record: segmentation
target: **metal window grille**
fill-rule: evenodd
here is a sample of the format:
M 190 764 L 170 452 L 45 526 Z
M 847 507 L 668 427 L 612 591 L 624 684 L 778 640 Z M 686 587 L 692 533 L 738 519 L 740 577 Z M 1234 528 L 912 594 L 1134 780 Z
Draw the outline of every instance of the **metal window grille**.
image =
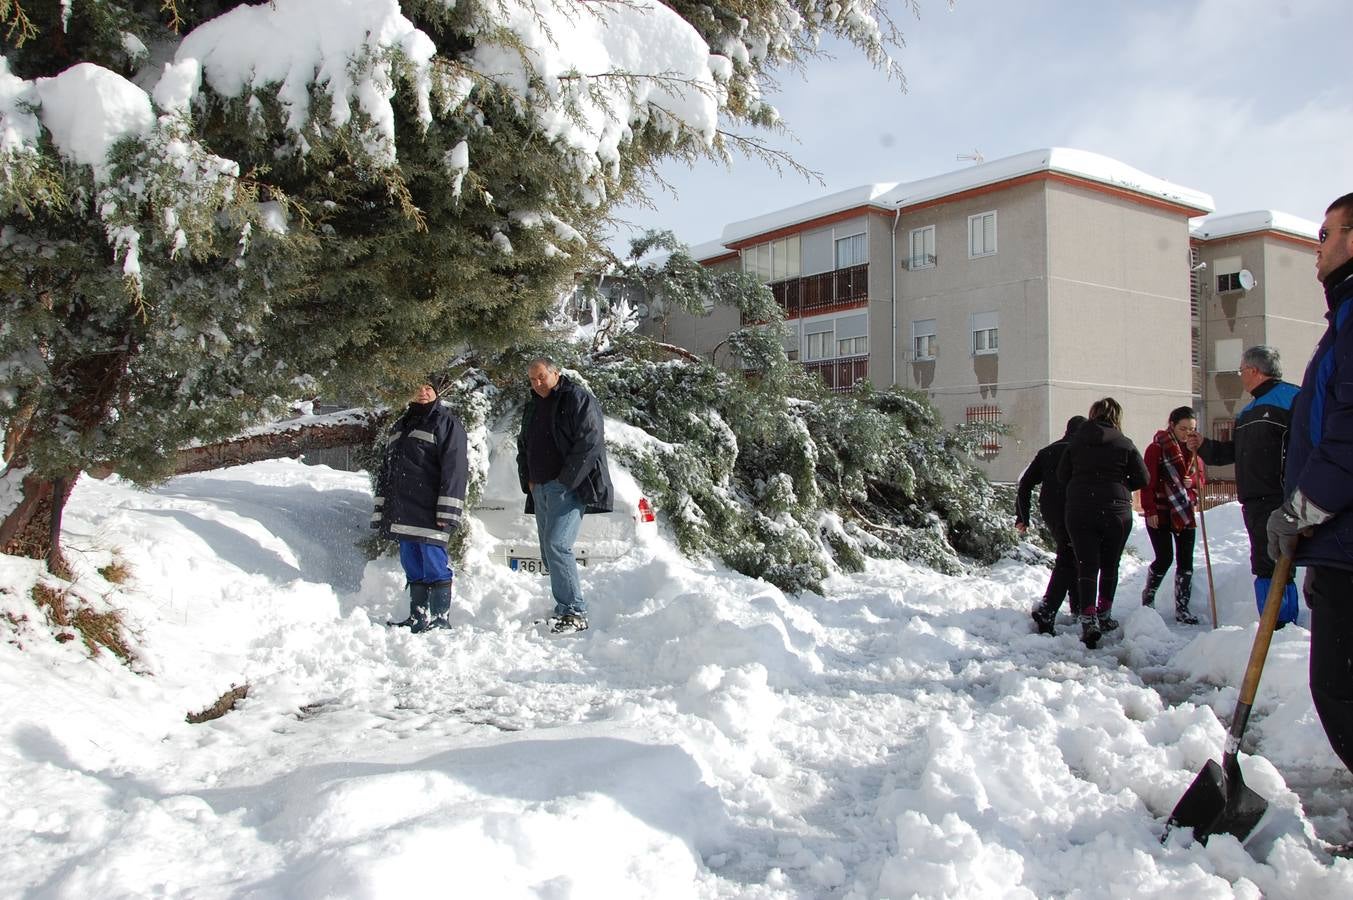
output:
M 966 425 L 975 426 L 979 451 L 987 458 L 995 456 L 1002 447 L 1001 436 L 1002 412 L 999 406 L 992 404 L 967 406 L 965 414 Z

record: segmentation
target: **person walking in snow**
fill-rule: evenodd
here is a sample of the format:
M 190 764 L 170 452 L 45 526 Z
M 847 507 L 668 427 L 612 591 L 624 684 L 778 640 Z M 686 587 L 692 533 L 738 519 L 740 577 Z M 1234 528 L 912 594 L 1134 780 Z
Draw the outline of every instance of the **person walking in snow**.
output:
M 1317 276 L 1324 286 L 1327 302 L 1327 328 L 1318 343 L 1293 404 L 1284 485 L 1285 501 L 1268 519 L 1268 553 L 1274 560 L 1287 555 L 1307 570 L 1303 589 L 1311 612 L 1309 679 L 1314 705 L 1335 754 L 1353 772 L 1353 192 L 1333 201 L 1318 232 Z
M 386 447 L 377 481 L 372 527 L 379 528 L 383 536 L 397 541 L 411 599 L 408 618 L 390 625 L 409 628 L 414 633 L 450 627 L 449 615 L 454 574 L 450 566 L 447 549 L 450 533 L 460 526 L 468 482 L 467 437 L 463 424 L 440 397 L 432 380 L 420 384 L 403 414 L 391 425 L 385 435 Z
M 1096 647 L 1102 633 L 1118 626 L 1110 614 L 1117 586 L 1119 562 L 1132 525 L 1131 492 L 1147 485 L 1148 477 L 1142 456 L 1121 430 L 1122 406 L 1109 396 L 1092 404 L 1086 421 L 1072 436 L 1058 465 L 1057 478 L 1066 485 L 1066 525 L 1077 560 L 1082 639 L 1088 648 Z
M 1276 563 L 1267 550 L 1267 520 L 1283 501 L 1283 476 L 1293 402 L 1299 389 L 1283 380 L 1279 351 L 1271 346 L 1259 345 L 1245 350 L 1237 372 L 1244 388 L 1254 399 L 1236 416 L 1232 440 L 1205 439 L 1195 431 L 1188 443 L 1207 464 L 1217 466 L 1234 464 L 1237 492 L 1250 545 L 1250 559 L 1257 608 L 1262 615 Z M 1294 579 L 1286 585 L 1277 623 L 1278 629 L 1296 621 L 1299 613 L 1299 602 Z
M 1198 492 L 1204 476 L 1202 462 L 1187 441 L 1196 433 L 1197 415 L 1191 407 L 1183 406 L 1170 411 L 1167 429 L 1157 431 L 1143 457 L 1150 480 L 1140 493 L 1140 503 L 1155 557 L 1148 568 L 1147 579 L 1141 598 L 1143 606 L 1154 606 L 1156 593 L 1173 563 L 1175 567 L 1175 616 L 1177 623 L 1193 625 L 1200 620 L 1190 612 L 1194 551 L 1196 541 Z
M 527 495 L 525 512 L 535 515 L 542 558 L 547 564 L 555 607 L 549 630 L 556 635 L 574 633 L 588 629 L 587 606 L 583 597 L 573 547 L 584 513 L 612 511 L 613 491 L 608 465 L 604 435 L 604 417 L 599 403 L 589 391 L 562 374 L 557 363 L 544 357 L 533 360 L 527 369 L 531 392 L 526 405 L 518 440 L 517 463 L 521 489 Z
M 1064 435 L 1058 440 L 1040 449 L 1019 479 L 1016 500 L 1016 529 L 1022 535 L 1026 533 L 1029 524 L 1032 489 L 1040 484 L 1039 507 L 1043 519 L 1054 540 L 1056 554 L 1053 568 L 1042 601 L 1031 613 L 1039 633 L 1052 635 L 1054 622 L 1064 598 L 1069 597 L 1072 616 L 1079 616 L 1076 558 L 1065 522 L 1065 488 L 1056 476 L 1058 465 L 1071 437 L 1086 421 L 1085 416 L 1073 416 L 1067 421 Z

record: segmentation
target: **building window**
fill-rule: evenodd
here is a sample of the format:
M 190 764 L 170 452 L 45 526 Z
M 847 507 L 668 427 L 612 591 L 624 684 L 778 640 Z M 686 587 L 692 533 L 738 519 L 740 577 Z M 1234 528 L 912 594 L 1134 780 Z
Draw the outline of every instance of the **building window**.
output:
M 997 455 L 1002 445 L 1002 412 L 999 406 L 987 404 L 966 407 L 965 420 L 981 454 L 988 459 Z
M 969 243 L 969 254 L 970 258 L 992 255 L 997 252 L 997 232 L 996 211 L 992 211 L 968 217 Z
M 933 360 L 936 355 L 936 323 L 934 319 L 914 321 L 912 327 L 913 360 Z
M 908 263 L 908 269 L 913 270 L 932 267 L 936 264 L 935 243 L 935 225 L 914 229 L 910 233 L 910 253 Z
M 812 332 L 806 334 L 806 347 L 805 360 L 811 361 L 831 358 L 834 340 L 834 333 L 831 329 L 826 331 Z
M 973 315 L 972 320 L 972 355 L 980 355 L 996 353 L 998 349 L 998 318 L 996 312 L 988 312 Z
M 837 346 L 837 357 L 845 357 L 867 355 L 868 351 L 868 341 L 867 337 L 862 336 L 852 338 L 838 339 Z
M 835 240 L 836 256 L 836 269 L 842 269 L 865 263 L 868 261 L 867 251 L 866 234 L 862 233 Z
M 836 356 L 841 357 L 865 356 L 869 353 L 868 336 L 868 313 L 861 313 L 837 318 L 833 322 L 836 341 Z
M 1242 286 L 1239 272 L 1218 274 L 1217 279 L 1217 291 L 1220 293 L 1225 292 L 1242 290 Z
M 741 251 L 743 271 L 756 277 L 763 282 L 770 282 L 800 277 L 801 271 L 801 245 L 799 236 L 795 235 L 790 237 L 758 244 L 745 248 Z

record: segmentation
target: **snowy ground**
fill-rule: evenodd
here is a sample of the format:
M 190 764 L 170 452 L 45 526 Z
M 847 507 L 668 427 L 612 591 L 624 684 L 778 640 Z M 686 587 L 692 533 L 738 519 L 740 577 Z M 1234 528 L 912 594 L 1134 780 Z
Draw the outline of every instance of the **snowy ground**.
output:
M 1271 816 L 1246 848 L 1222 835 L 1202 847 L 1180 832 L 1161 845 L 1163 821 L 1200 766 L 1219 755 L 1256 622 L 1237 507 L 1207 514 L 1222 629 L 1180 627 L 1134 602 L 1143 580 L 1144 533 L 1135 532 L 1116 611 L 1125 628 L 1088 653 L 1064 624 L 1055 639 L 1033 635 L 1027 613 L 1048 571 L 1010 561 L 962 578 L 893 561 L 829 582 L 825 596 L 787 597 L 769 585 L 683 558 L 660 536 L 614 566 L 584 570 L 594 627 L 583 635 L 551 640 L 530 623 L 548 610 L 547 583 L 490 563 L 482 533 L 457 583 L 456 629 L 418 637 L 382 625 L 407 608 L 396 561 L 365 563 L 353 544 L 365 536 L 371 496 L 364 476 L 281 461 L 180 478 L 151 493 L 83 478 L 68 509 L 67 541 L 82 599 L 121 608 L 137 642 L 135 672 L 105 653 L 89 659 L 79 641 L 57 642 L 30 599 L 37 564 L 0 556 L 0 820 L 0 895 L 50 897 L 906 897 L 1353 897 L 1353 861 L 1330 860 L 1319 840 L 1349 841 L 1352 781 L 1329 750 L 1306 690 L 1307 619 L 1275 635 L 1242 758 L 1248 783 L 1271 800 Z M 235 711 L 204 725 L 183 720 L 246 681 L 252 690 Z M 125 589 L 107 584 L 95 571 L 116 557 L 131 569 Z M 1200 548 L 1198 608 L 1207 595 Z

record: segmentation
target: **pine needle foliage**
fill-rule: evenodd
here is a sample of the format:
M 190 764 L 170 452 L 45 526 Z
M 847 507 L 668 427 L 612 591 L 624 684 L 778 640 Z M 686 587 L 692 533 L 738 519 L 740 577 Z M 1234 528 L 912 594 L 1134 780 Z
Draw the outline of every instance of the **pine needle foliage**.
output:
M 859 571 L 866 557 L 908 558 L 945 572 L 960 572 L 974 563 L 991 563 L 1015 546 L 1017 536 L 1009 522 L 1009 500 L 990 485 L 973 462 L 974 443 L 964 432 L 947 430 L 925 395 L 904 389 L 874 390 L 865 383 L 846 393 L 834 393 L 785 355 L 781 338 L 782 314 L 768 289 L 743 272 L 714 272 L 699 265 L 668 235 L 652 235 L 636 243 L 630 259 L 611 274 L 643 287 L 649 296 L 694 311 L 711 302 L 734 305 L 746 324 L 727 338 L 743 368 L 732 372 L 686 355 L 674 359 L 669 346 L 631 333 L 600 349 L 573 342 L 528 348 L 485 365 L 487 371 L 501 373 L 496 399 L 500 416 L 524 393 L 523 372 L 531 355 L 550 355 L 595 392 L 606 413 L 648 433 L 650 442 L 613 442 L 609 452 L 630 469 L 673 526 L 680 549 L 689 555 L 716 557 L 740 572 L 764 579 L 788 591 L 819 590 L 832 570 Z M 649 258 L 655 249 L 666 251 L 655 261 Z

